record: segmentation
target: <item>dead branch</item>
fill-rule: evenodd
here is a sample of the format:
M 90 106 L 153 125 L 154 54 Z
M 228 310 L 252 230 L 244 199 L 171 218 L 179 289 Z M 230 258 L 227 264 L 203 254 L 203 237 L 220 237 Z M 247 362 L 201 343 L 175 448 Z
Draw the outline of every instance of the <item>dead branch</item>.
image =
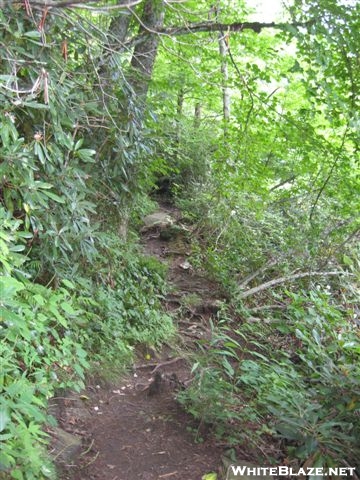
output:
M 275 304 L 273 305 L 265 305 L 257 307 L 252 308 L 249 310 L 251 313 L 255 313 L 260 312 L 266 310 L 282 310 L 286 308 L 286 305 L 279 305 Z
M 45 0 L 31 0 L 31 6 L 39 7 L 42 8 L 46 7 L 51 8 L 80 8 L 93 10 L 100 11 L 107 11 L 121 9 L 128 9 L 139 4 L 143 0 L 131 0 L 116 4 L 117 5 L 107 5 L 99 6 L 98 0 L 65 0 L 61 1 Z M 0 0 L 0 8 L 4 8 L 5 5 L 21 5 L 23 2 L 20 0 L 11 1 L 13 0 Z M 94 6 L 90 5 L 94 4 Z
M 242 299 L 247 297 L 258 293 L 271 287 L 275 286 L 291 281 L 302 278 L 318 276 L 327 276 L 344 275 L 344 272 L 340 271 L 334 271 L 332 272 L 309 272 L 290 275 L 283 277 L 278 278 L 264 283 L 256 287 L 250 289 L 244 292 L 240 293 L 240 298 Z M 347 273 L 349 275 L 353 275 L 348 273 Z
M 207 21 L 203 22 L 186 24 L 186 26 L 172 26 L 160 29 L 157 29 L 157 33 L 168 35 L 172 36 L 204 32 L 223 32 L 228 31 L 241 33 L 243 30 L 248 29 L 252 30 L 256 33 L 260 33 L 262 29 L 271 28 L 283 30 L 287 30 L 291 27 L 306 27 L 310 26 L 314 23 L 313 21 L 305 22 L 283 23 L 278 23 L 272 22 L 268 23 L 264 22 L 236 22 L 229 24 L 224 24 L 212 21 Z
M 176 358 L 163 362 L 157 365 L 151 372 L 153 374 L 159 369 L 164 366 L 165 366 L 176 363 L 176 362 L 180 361 L 184 361 L 185 359 L 182 357 L 176 357 Z

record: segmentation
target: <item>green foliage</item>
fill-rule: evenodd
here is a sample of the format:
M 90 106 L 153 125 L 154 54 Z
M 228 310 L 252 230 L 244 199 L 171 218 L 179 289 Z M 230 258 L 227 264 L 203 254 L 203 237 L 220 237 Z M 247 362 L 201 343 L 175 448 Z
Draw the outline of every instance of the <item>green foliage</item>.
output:
M 1 349 L 1 369 L 0 382 L 2 393 L 0 408 L 1 439 L 6 442 L 1 454 L 1 469 L 11 472 L 12 478 L 37 479 L 51 477 L 52 471 L 45 455 L 46 436 L 40 425 L 50 420 L 45 413 L 47 401 L 58 388 L 70 388 L 78 390 L 83 387 L 84 373 L 89 366 L 89 351 L 92 355 L 92 362 L 111 366 L 113 375 L 131 359 L 133 346 L 140 342 L 156 347 L 174 333 L 171 318 L 161 312 L 160 301 L 164 292 L 164 267 L 153 259 L 141 256 L 134 250 L 125 251 L 118 248 L 118 240 L 109 234 L 103 254 L 97 256 L 88 280 L 80 278 L 74 281 L 63 280 L 63 285 L 55 290 L 30 282 L 23 273 L 6 272 L 0 277 Z M 22 223 L 8 219 L 0 233 L 2 252 L 1 260 L 8 270 L 13 263 L 24 264 L 25 258 L 16 252 L 24 235 L 16 230 Z M 0 209 L 0 214 L 4 216 L 4 210 Z M 12 258 L 16 254 L 16 263 Z
M 71 265 L 80 262 L 94 254 L 94 229 L 89 218 L 94 211 L 94 206 L 88 193 L 90 177 L 87 171 L 90 164 L 94 162 L 95 150 L 88 148 L 79 124 L 81 119 L 96 112 L 96 104 L 92 103 L 86 87 L 78 90 L 78 84 L 70 79 L 67 72 L 70 67 L 64 63 L 57 49 L 41 48 L 39 43 L 40 33 L 29 37 L 27 21 L 21 16 L 17 18 L 10 10 L 8 16 L 0 13 L 0 26 L 2 30 L 2 48 L 6 48 L 8 60 L 2 64 L 2 83 L 7 81 L 11 88 L 1 89 L 2 107 L 0 112 L 1 138 L 0 152 L 3 159 L 0 169 L 1 175 L 1 199 L 3 204 L 15 217 L 23 219 L 25 229 L 33 232 L 35 236 L 32 245 L 33 255 L 41 262 L 34 273 L 45 283 L 54 275 L 59 275 Z M 17 75 L 12 74 L 13 62 L 24 62 L 24 55 L 27 59 L 24 67 L 17 70 Z M 73 104 L 76 91 L 78 104 Z M 26 54 L 23 47 L 25 42 L 27 46 Z M 62 68 L 56 67 L 58 61 Z
M 154 146 L 157 154 L 162 160 L 163 165 L 163 169 L 156 168 L 156 176 L 161 178 L 164 177 L 169 179 L 172 193 L 177 196 L 181 196 L 181 192 L 186 192 L 186 195 L 192 195 L 192 191 L 198 189 L 200 185 L 204 185 L 207 180 L 210 160 L 215 147 L 209 126 L 202 127 L 195 131 L 192 122 L 189 122 L 185 117 L 178 120 L 178 124 L 175 130 L 173 123 L 166 120 L 167 114 L 162 104 L 162 110 L 158 113 L 160 121 L 150 123 L 154 131 L 158 132 L 157 139 Z
M 171 318 L 162 312 L 160 301 L 164 290 L 164 270 L 162 265 L 141 255 L 130 242 L 122 247 L 118 232 L 125 238 L 129 220 L 138 222 L 138 217 L 154 205 L 140 193 L 151 188 L 153 171 L 162 169 L 156 164 L 139 169 L 150 149 L 145 141 L 140 141 L 135 106 L 130 97 L 124 109 L 124 93 L 119 82 L 109 102 L 105 102 L 101 89 L 93 87 L 98 83 L 98 67 L 106 41 L 99 27 L 101 19 L 94 14 L 91 25 L 85 13 L 81 19 L 69 11 L 60 16 L 48 15 L 42 28 L 36 8 L 29 17 L 25 9 L 7 6 L 0 12 L 0 47 L 6 54 L 0 66 L 0 309 L 1 364 L 0 373 L 0 439 L 3 445 L 0 456 L 0 477 L 28 480 L 54 478 L 55 474 L 46 454 L 47 438 L 43 425 L 55 421 L 46 414 L 47 400 L 60 388 L 81 389 L 84 385 L 85 371 L 95 364 L 98 369 L 110 364 L 114 375 L 132 359 L 134 347 L 139 341 L 157 347 L 174 333 Z M 120 111 L 129 117 L 121 129 L 114 118 Z M 92 41 L 78 33 L 85 24 Z
M 333 303 L 327 291 L 312 290 L 296 294 L 289 293 L 290 302 L 285 315 L 273 318 L 271 322 L 245 322 L 239 327 L 235 327 L 225 309 L 221 314 L 220 321 L 214 330 L 211 343 L 205 347 L 206 354 L 200 357 L 194 368 L 200 371 L 189 389 L 182 393 L 180 399 L 194 416 L 215 425 L 219 434 L 236 443 L 249 442 L 266 445 L 267 435 L 287 439 L 288 453 L 300 462 L 320 466 L 331 466 L 341 463 L 344 457 L 355 466 L 358 453 L 360 395 L 359 342 L 357 328 L 342 311 L 342 307 Z M 220 409 L 221 402 L 226 408 Z
M 212 424 L 231 442 L 266 445 L 268 436 L 284 439 L 285 448 L 301 463 L 316 466 L 348 462 L 354 465 L 358 456 L 359 418 L 359 362 L 358 309 L 359 251 L 356 243 L 359 231 L 359 179 L 358 148 L 359 8 L 355 2 L 301 0 L 293 2 L 288 11 L 294 21 L 308 22 L 306 29 L 287 25 L 278 33 L 264 29 L 259 35 L 247 29 L 229 38 L 231 56 L 219 59 L 217 35 L 196 35 L 196 46 L 169 40 L 156 67 L 153 100 L 158 113 L 156 131 L 165 133 L 157 148 L 174 169 L 173 179 L 180 184 L 176 200 L 186 219 L 194 225 L 195 237 L 192 264 L 203 267 L 222 286 L 231 306 L 222 313 L 211 342 L 200 345 L 204 351 L 196 359 L 193 384 L 178 397 L 198 420 Z M 228 71 L 227 86 L 231 95 L 231 117 L 225 128 L 221 118 L 224 77 L 221 65 L 225 61 Z M 226 2 L 219 2 L 217 14 L 222 21 L 235 22 L 240 19 Z M 172 63 L 170 88 L 160 88 L 169 77 L 168 63 Z M 245 298 L 248 288 L 261 289 Z M 201 106 L 201 117 L 195 115 L 195 105 Z M 160 103 L 156 97 L 158 90 L 162 91 Z M 279 281 L 262 290 L 270 281 Z M 191 22 L 199 20 L 195 12 Z M 210 9 L 207 21 L 214 12 Z
M 293 345 L 293 351 L 286 349 L 283 360 L 276 362 L 276 366 L 263 364 L 258 372 L 260 380 L 255 388 L 260 401 L 275 417 L 275 429 L 285 438 L 294 442 L 294 447 L 290 448 L 294 456 L 301 460 L 311 459 L 312 464 L 329 464 L 340 461 L 346 455 L 352 462 L 356 461 L 357 440 L 359 433 L 359 423 L 357 419 L 360 403 L 360 380 L 358 340 L 356 329 L 332 302 L 328 295 L 319 291 L 311 291 L 307 294 L 289 295 L 292 300 L 285 318 L 274 323 L 274 328 L 287 338 L 287 343 Z
M 25 263 L 26 258 L 18 252 L 22 250 L 24 237 L 29 236 L 18 230 L 23 222 L 11 219 L 1 206 L 0 216 L 3 220 L 0 231 L 2 272 L 0 278 L 0 322 L 1 351 L 0 386 L 1 390 L 0 411 L 1 440 L 3 445 L 0 457 L 0 471 L 11 472 L 11 479 L 29 479 L 52 478 L 53 472 L 45 455 L 46 435 L 40 427 L 49 419 L 46 414 L 47 401 L 57 388 L 71 387 L 78 390 L 83 387 L 84 371 L 89 366 L 86 351 L 82 348 L 83 336 L 79 327 L 82 321 L 83 311 L 79 304 L 66 288 L 62 287 L 54 291 L 40 285 L 33 284 L 18 268 Z
M 119 248 L 118 239 L 109 233 L 107 237 L 103 236 L 104 248 L 96 259 L 88 273 L 92 281 L 82 279 L 78 282 L 87 293 L 87 297 L 83 296 L 83 300 L 85 304 L 90 302 L 91 307 L 95 314 L 88 325 L 88 330 L 91 334 L 87 346 L 92 352 L 97 353 L 96 359 L 110 363 L 114 367 L 122 367 L 131 357 L 134 345 L 141 343 L 156 347 L 173 335 L 174 330 L 171 318 L 162 312 L 161 301 L 165 292 L 164 273 L 164 266 L 152 258 L 143 256 L 137 252 L 135 248 L 130 245 L 124 248 Z

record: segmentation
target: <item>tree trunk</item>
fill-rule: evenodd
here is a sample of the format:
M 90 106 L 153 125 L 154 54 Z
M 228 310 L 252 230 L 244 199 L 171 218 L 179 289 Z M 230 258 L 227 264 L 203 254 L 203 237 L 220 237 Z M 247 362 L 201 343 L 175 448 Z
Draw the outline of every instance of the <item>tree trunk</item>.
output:
M 114 18 L 110 26 L 110 30 L 111 34 L 115 37 L 116 44 L 114 49 L 118 51 L 124 43 L 126 39 L 130 22 L 132 17 L 132 16 L 129 10 L 123 10 L 118 17 Z M 132 4 L 132 0 L 118 0 L 118 5 L 130 6 Z
M 146 97 L 156 57 L 160 36 L 152 31 L 162 28 L 164 20 L 165 10 L 164 0 L 146 0 L 144 6 L 141 22 L 139 29 L 139 36 L 140 40 L 135 46 L 131 62 L 131 82 L 135 95 L 140 101 L 140 108 L 144 110 Z
M 130 23 L 132 16 L 128 10 L 124 8 L 124 10 L 121 10 L 118 16 L 113 19 L 110 25 L 108 34 L 109 41 L 103 53 L 103 57 L 100 66 L 100 73 L 108 87 L 118 81 L 121 77 L 118 55 L 123 49 L 128 33 Z M 118 5 L 130 6 L 133 0 L 118 0 Z

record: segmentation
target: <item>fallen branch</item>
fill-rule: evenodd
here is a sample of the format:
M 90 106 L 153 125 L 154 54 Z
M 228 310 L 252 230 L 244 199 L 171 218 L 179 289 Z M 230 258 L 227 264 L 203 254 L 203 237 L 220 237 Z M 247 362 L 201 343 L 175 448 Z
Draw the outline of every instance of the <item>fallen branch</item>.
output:
M 150 363 L 139 365 L 134 367 L 135 369 L 136 370 L 149 368 L 156 367 L 158 364 L 158 362 L 154 363 Z
M 179 333 L 180 333 L 184 336 L 185 336 L 199 340 L 203 338 L 201 335 L 202 334 L 196 333 L 191 333 L 184 331 L 180 330 Z
M 335 271 L 331 272 L 309 272 L 290 275 L 283 277 L 278 278 L 264 283 L 256 287 L 254 287 L 244 292 L 240 293 L 240 298 L 242 299 L 260 292 L 274 286 L 301 278 L 317 276 L 332 276 L 344 274 L 344 272 L 340 271 Z
M 135 370 L 148 368 L 155 367 L 151 372 L 151 374 L 155 373 L 157 370 L 164 366 L 166 366 L 177 362 L 181 360 L 185 360 L 185 359 L 181 357 L 177 357 L 160 363 L 156 362 L 157 363 L 150 363 L 139 365 L 135 367 Z
M 266 310 L 273 310 L 277 309 L 282 310 L 286 308 L 288 306 L 284 305 L 279 305 L 273 304 L 275 305 L 266 305 L 252 308 L 249 310 L 251 313 L 255 313 Z
M 164 366 L 166 366 L 175 363 L 179 361 L 183 361 L 186 360 L 182 357 L 176 357 L 176 358 L 163 362 L 157 365 L 151 372 L 152 374 L 156 372 L 159 369 Z

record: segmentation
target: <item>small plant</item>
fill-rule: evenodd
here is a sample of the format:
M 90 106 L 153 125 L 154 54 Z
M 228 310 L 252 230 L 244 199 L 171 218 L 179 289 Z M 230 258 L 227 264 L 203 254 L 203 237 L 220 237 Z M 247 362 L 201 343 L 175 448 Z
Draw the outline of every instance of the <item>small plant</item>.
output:
M 201 305 L 203 301 L 200 295 L 199 295 L 195 293 L 188 293 L 181 298 L 181 306 L 185 309 L 190 309 L 195 308 L 201 306 Z

